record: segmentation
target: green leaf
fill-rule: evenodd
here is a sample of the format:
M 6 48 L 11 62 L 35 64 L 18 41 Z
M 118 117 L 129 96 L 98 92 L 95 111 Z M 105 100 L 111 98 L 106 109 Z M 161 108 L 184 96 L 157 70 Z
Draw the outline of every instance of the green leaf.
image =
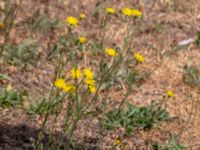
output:
M 6 80 L 13 81 L 13 79 L 8 76 L 9 75 L 3 74 L 0 73 L 0 79 L 5 79 Z
M 102 122 L 104 128 L 111 129 L 119 127 L 124 127 L 127 134 L 128 134 L 136 128 L 141 128 L 145 130 L 148 129 L 148 130 L 152 128 L 155 123 L 159 123 L 160 121 L 164 121 L 168 119 L 168 114 L 165 109 L 166 108 L 162 108 L 158 105 L 151 105 L 144 107 L 137 107 L 130 104 L 127 105 L 128 109 L 122 109 L 118 110 L 118 109 L 111 110 L 106 113 L 101 121 L 101 124 Z

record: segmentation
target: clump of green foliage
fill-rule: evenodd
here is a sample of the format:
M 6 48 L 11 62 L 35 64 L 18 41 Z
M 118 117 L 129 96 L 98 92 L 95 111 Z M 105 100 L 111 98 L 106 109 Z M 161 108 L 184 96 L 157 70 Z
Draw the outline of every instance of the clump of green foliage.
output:
M 152 128 L 154 124 L 169 119 L 169 116 L 165 108 L 162 108 L 161 106 L 154 103 L 152 103 L 152 104 L 148 106 L 139 107 L 133 106 L 135 105 L 128 104 L 127 109 L 117 109 L 111 110 L 106 113 L 102 119 L 101 124 L 102 127 L 108 129 L 112 129 L 120 127 L 124 127 L 127 134 L 131 133 L 135 128 L 139 128 L 146 129 L 148 130 Z
M 186 150 L 186 147 L 178 143 L 177 142 L 175 139 L 170 140 L 167 144 L 159 144 L 159 143 L 154 141 L 153 143 L 152 141 L 152 144 L 153 150 Z
M 184 76 L 183 81 L 187 84 L 191 86 L 194 86 L 200 88 L 200 74 L 198 68 L 194 66 L 185 66 L 184 69 Z
M 3 108 L 7 108 L 13 106 L 19 105 L 23 105 L 23 100 L 24 102 L 23 96 L 24 94 L 18 91 L 5 89 L 0 89 L 0 104 Z
M 4 47 L 4 48 L 6 51 L 4 53 L 5 58 L 7 58 L 11 64 L 16 65 L 29 64 L 33 64 L 38 60 L 39 56 L 39 54 L 37 50 L 38 46 L 37 42 L 31 39 L 27 39 L 23 41 L 22 42 L 22 43 L 18 45 L 14 44 L 6 44 Z

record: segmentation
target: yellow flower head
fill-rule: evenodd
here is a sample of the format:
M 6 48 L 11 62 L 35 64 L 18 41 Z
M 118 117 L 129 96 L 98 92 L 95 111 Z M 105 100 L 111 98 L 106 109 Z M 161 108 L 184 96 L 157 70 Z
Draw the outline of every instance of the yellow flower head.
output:
M 116 50 L 111 48 L 106 48 L 105 51 L 106 54 L 113 57 L 117 56 L 118 54 Z
M 133 9 L 132 11 L 132 15 L 137 17 L 141 17 L 142 16 L 142 12 L 136 9 Z
M 87 68 L 84 70 L 84 74 L 87 79 L 93 79 L 94 75 L 92 71 L 88 68 Z
M 96 81 L 93 79 L 87 79 L 86 77 L 85 82 L 87 85 L 94 85 Z
M 75 27 L 79 24 L 79 20 L 76 18 L 72 16 L 68 16 L 70 17 L 67 17 L 65 21 L 67 22 L 65 23 L 67 23 L 71 26 L 75 26 Z
M 81 78 L 82 74 L 80 69 L 72 68 L 71 71 L 71 75 L 73 79 L 77 79 Z
M 116 10 L 113 8 L 109 7 L 105 9 L 108 14 L 116 14 Z
M 87 41 L 88 40 L 84 37 L 83 36 L 79 37 L 79 42 L 82 44 L 86 43 Z
M 169 89 L 166 93 L 168 97 L 173 97 L 174 96 L 174 92 L 170 90 Z
M 93 85 L 89 85 L 89 90 L 91 93 L 95 93 L 96 91 L 96 87 Z
M 57 81 L 54 82 L 54 84 L 57 88 L 62 89 L 66 86 L 65 80 L 63 78 L 59 78 L 55 80 Z
M 79 17 L 81 20 L 86 18 L 86 15 L 84 13 L 80 13 Z
M 5 27 L 3 22 L 0 22 L 0 30 L 4 29 L 4 27 Z
M 141 54 L 137 53 L 134 54 L 135 59 L 139 62 L 144 62 L 145 59 L 144 58 Z
M 132 9 L 128 8 L 123 8 L 122 11 L 123 15 L 127 16 L 131 16 L 133 13 Z
M 114 140 L 114 145 L 116 146 L 121 144 L 123 142 L 118 138 Z
M 64 91 L 67 92 L 71 92 L 75 90 L 76 89 L 74 85 L 72 84 L 68 84 L 70 85 L 65 85 L 63 88 Z

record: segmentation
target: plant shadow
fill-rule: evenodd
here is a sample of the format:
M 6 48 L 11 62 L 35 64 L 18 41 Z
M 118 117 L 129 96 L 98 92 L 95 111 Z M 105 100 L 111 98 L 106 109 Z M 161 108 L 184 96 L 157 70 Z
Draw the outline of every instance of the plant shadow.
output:
M 4 123 L 0 123 L 0 150 L 35 150 L 33 142 L 38 140 L 38 137 L 41 130 L 36 128 L 31 127 L 24 123 L 14 126 L 16 125 L 9 125 Z M 41 142 L 43 146 L 43 149 L 46 150 L 50 148 L 50 147 L 54 149 L 59 143 L 62 137 L 63 133 L 61 132 L 57 132 L 52 134 L 51 135 L 52 142 L 49 142 L 50 136 L 50 134 L 44 133 L 44 137 L 42 141 Z M 99 150 L 98 146 L 97 145 L 93 145 L 89 143 L 85 143 L 81 144 L 75 143 L 73 147 L 71 145 L 71 149 L 74 150 Z M 66 146 L 67 138 L 64 136 L 63 144 L 58 148 L 58 147 L 55 149 L 62 150 L 67 150 Z

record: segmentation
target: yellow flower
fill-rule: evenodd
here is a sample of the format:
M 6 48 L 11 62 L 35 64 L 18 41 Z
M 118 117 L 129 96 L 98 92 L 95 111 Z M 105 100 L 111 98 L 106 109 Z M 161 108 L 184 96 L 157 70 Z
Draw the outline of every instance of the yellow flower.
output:
M 105 9 L 108 14 L 116 14 L 116 10 L 113 8 L 109 7 Z
M 64 91 L 66 92 L 70 92 L 75 90 L 75 86 L 72 84 L 68 84 L 70 85 L 65 85 L 63 88 Z
M 114 140 L 114 145 L 116 146 L 121 144 L 123 142 L 118 138 Z
M 169 97 L 173 97 L 174 96 L 174 92 L 170 90 L 167 91 L 167 96 Z
M 87 16 L 83 13 L 80 13 L 79 18 L 81 19 L 85 19 L 86 17 Z
M 87 67 L 84 71 L 85 79 L 84 81 L 87 85 L 92 86 L 90 85 L 94 86 L 96 81 L 93 79 L 94 77 L 93 71 L 92 73 L 91 70 L 88 68 Z
M 4 27 L 5 27 L 3 22 L 0 22 L 0 30 L 4 29 Z
M 96 91 L 96 87 L 93 85 L 89 85 L 89 90 L 91 93 L 95 93 Z
M 57 81 L 54 82 L 54 84 L 57 88 L 62 89 L 66 86 L 65 80 L 63 78 L 59 78 L 55 80 Z
M 96 81 L 94 79 L 90 79 L 86 78 L 85 81 L 86 84 L 90 85 L 94 85 Z
M 142 12 L 136 9 L 133 9 L 132 11 L 132 15 L 138 17 L 142 16 Z
M 107 55 L 112 56 L 114 57 L 118 55 L 117 51 L 114 49 L 110 48 L 106 48 L 105 51 Z
M 65 21 L 67 22 L 65 23 L 67 23 L 71 26 L 77 26 L 79 24 L 79 20 L 76 18 L 72 16 L 68 16 L 70 17 L 67 17 Z
M 79 37 L 79 42 L 82 44 L 86 43 L 87 41 L 88 40 L 84 37 L 83 36 Z
M 84 75 L 85 75 L 87 79 L 93 79 L 94 75 L 89 68 L 86 68 L 84 71 Z
M 72 68 L 71 71 L 71 75 L 73 79 L 77 79 L 81 78 L 82 74 L 80 69 Z
M 137 53 L 134 54 L 135 59 L 139 62 L 144 62 L 145 59 L 144 58 L 141 54 Z
M 131 16 L 133 13 L 132 9 L 128 8 L 124 8 L 123 7 L 122 12 L 125 16 Z
M 66 92 L 70 92 L 75 90 L 75 86 L 72 84 L 68 84 L 70 85 L 66 84 L 66 83 L 64 79 L 63 78 L 60 78 L 56 79 L 56 81 L 54 83 L 55 86 L 60 89 L 64 90 Z

